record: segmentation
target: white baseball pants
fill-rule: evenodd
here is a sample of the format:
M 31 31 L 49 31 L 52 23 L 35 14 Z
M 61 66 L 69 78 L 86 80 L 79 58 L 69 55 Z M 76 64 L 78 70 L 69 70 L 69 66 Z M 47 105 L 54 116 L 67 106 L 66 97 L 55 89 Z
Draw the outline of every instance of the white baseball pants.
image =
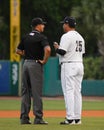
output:
M 81 119 L 82 103 L 81 87 L 82 80 L 83 78 L 84 70 L 83 63 L 78 62 L 76 63 L 72 62 L 74 63 L 63 63 L 61 66 L 61 80 L 63 93 L 65 102 L 66 112 L 66 118 L 70 120 L 73 119 Z

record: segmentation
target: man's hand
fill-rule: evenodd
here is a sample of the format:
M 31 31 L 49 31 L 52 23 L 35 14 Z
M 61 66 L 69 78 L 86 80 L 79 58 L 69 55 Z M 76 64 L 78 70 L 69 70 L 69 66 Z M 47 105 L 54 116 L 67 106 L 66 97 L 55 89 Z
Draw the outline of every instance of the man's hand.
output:
M 40 63 L 44 65 L 46 62 L 45 60 L 38 60 L 38 63 Z
M 25 54 L 24 50 L 16 49 L 16 53 L 22 56 L 26 55 Z
M 55 50 L 59 48 L 59 46 L 57 42 L 54 42 L 53 47 L 54 45 Z

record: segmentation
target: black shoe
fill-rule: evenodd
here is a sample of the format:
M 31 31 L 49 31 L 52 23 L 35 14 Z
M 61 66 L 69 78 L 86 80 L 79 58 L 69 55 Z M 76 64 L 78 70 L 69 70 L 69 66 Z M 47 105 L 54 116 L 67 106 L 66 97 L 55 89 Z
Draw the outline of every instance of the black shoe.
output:
M 31 124 L 31 121 L 27 119 L 21 119 L 21 124 Z
M 75 121 L 74 120 L 70 120 L 66 119 L 65 121 L 59 123 L 62 125 L 71 125 L 75 124 Z
M 42 119 L 35 119 L 34 122 L 34 124 L 46 124 L 47 126 L 48 122 L 47 122 Z
M 79 119 L 75 119 L 75 124 L 81 124 L 81 120 Z

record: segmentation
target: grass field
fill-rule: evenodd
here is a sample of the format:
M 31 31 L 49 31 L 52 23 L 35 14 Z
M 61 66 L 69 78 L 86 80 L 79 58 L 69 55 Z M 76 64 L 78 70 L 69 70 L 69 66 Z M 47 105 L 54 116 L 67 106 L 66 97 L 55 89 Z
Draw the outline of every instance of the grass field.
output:
M 19 119 L 17 118 L 0 118 L 0 130 L 104 130 L 104 117 L 82 117 L 82 125 L 67 125 L 63 126 L 59 124 L 59 122 L 64 120 L 64 117 L 59 118 L 59 117 L 47 117 L 44 119 L 50 123 L 47 125 L 20 125 Z M 11 98 L 13 99 L 7 98 L 3 98 L 5 99 L 0 99 L 0 110 L 6 110 L 4 111 L 11 110 L 20 110 L 20 98 Z M 50 98 L 48 99 L 44 98 L 43 101 L 44 106 L 44 110 L 65 110 L 64 104 L 64 100 L 62 99 L 56 99 Z M 96 100 L 98 101 L 93 100 L 87 101 L 88 100 L 83 100 L 83 110 L 104 110 L 104 101 L 102 100 Z M 33 118 L 31 118 L 31 121 L 33 121 Z

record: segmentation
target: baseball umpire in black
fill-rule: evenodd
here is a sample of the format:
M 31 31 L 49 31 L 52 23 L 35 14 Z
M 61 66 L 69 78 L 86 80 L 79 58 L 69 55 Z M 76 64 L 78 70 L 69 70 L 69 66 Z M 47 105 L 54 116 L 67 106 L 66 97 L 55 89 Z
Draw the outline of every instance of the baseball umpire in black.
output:
M 34 18 L 32 21 L 31 25 L 32 27 L 32 32 L 31 32 L 23 37 L 18 46 L 17 45 L 16 53 L 20 55 L 23 55 L 25 60 L 24 61 L 23 67 L 22 82 L 22 94 L 21 109 L 21 113 L 20 118 L 21 124 L 31 124 L 30 117 L 29 119 L 29 114 L 31 106 L 31 94 L 33 98 L 33 113 L 35 117 L 34 120 L 34 124 L 48 124 L 48 122 L 44 121 L 43 118 L 43 112 L 42 95 L 43 77 L 43 66 L 47 61 L 50 55 L 51 51 L 51 49 L 48 41 L 46 36 L 45 36 L 41 33 L 45 30 L 44 29 L 46 22 L 45 22 L 40 18 Z

